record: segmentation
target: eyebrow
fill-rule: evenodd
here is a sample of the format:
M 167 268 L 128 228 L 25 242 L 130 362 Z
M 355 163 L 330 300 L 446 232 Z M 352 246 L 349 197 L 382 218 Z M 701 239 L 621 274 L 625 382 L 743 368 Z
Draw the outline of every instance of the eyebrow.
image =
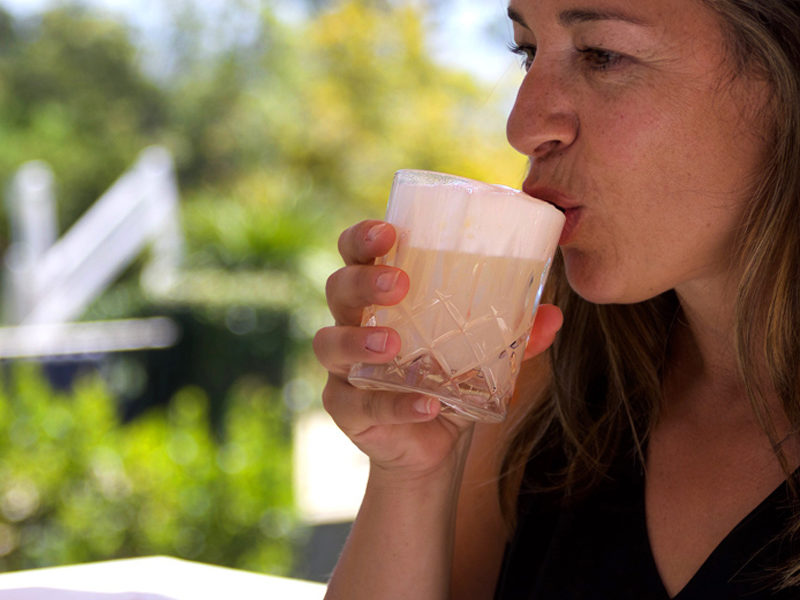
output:
M 647 23 L 641 19 L 620 11 L 591 9 L 569 9 L 559 13 L 559 22 L 564 26 L 574 25 L 580 23 L 611 20 L 615 20 L 627 22 L 638 25 L 646 25 Z M 529 29 L 522 15 L 509 5 L 508 10 L 508 18 Z

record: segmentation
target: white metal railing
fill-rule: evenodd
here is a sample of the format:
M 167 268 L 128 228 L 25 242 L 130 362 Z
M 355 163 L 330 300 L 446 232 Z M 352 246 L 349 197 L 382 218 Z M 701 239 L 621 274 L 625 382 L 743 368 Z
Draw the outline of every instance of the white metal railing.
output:
M 29 358 L 47 356 L 77 355 L 139 350 L 155 348 L 166 348 L 175 344 L 179 336 L 177 325 L 170 319 L 163 317 L 155 317 L 144 319 L 131 319 L 88 322 L 25 325 L 8 327 L 0 327 L 0 358 Z
M 178 191 L 171 155 L 162 147 L 151 147 L 142 152 L 136 163 L 58 240 L 52 172 L 43 162 L 31 162 L 21 167 L 11 184 L 8 207 L 12 229 L 12 243 L 5 256 L 5 321 L 10 326 L 33 327 L 37 329 L 14 330 L 10 328 L 0 331 L 0 357 L 26 356 L 45 351 L 49 354 L 73 354 L 77 334 L 87 351 L 103 352 L 143 347 L 161 347 L 175 343 L 175 330 L 163 321 L 98 323 L 89 327 L 68 329 L 63 326 L 79 317 L 93 300 L 146 248 L 150 248 L 149 260 L 142 271 L 142 285 L 154 292 L 163 292 L 174 284 L 184 249 L 178 213 Z M 91 350 L 86 342 L 94 338 L 102 347 Z M 24 333 L 35 332 L 35 339 L 26 341 Z M 101 341 L 103 328 L 108 329 L 105 341 Z M 152 340 L 144 339 L 150 332 Z

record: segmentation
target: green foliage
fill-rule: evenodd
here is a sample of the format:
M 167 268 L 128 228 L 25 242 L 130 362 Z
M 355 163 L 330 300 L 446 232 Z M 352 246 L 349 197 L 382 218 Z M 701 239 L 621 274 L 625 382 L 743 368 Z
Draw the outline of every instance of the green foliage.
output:
M 185 223 L 198 260 L 209 261 L 208 251 L 225 266 L 237 261 L 294 269 L 306 250 L 320 248 L 334 249 L 337 233 L 357 220 L 382 215 L 393 173 L 400 168 L 418 168 L 445 171 L 501 183 L 519 184 L 525 163 L 504 141 L 503 115 L 489 102 L 490 92 L 467 75 L 439 66 L 428 55 L 420 10 L 401 3 L 343 0 L 315 13 L 307 22 L 289 25 L 264 12 L 259 44 L 247 62 L 226 56 L 227 79 L 221 86 L 203 65 L 201 75 L 180 85 L 184 116 L 191 115 L 196 125 L 185 129 L 206 131 L 203 141 L 195 138 L 195 152 L 204 152 L 203 169 L 220 174 L 226 164 L 236 164 L 236 178 L 217 179 L 217 186 L 207 186 L 184 205 Z M 218 90 L 215 94 L 229 94 L 225 113 L 200 108 L 214 96 L 202 90 Z M 213 114 L 214 124 L 199 125 Z
M 9 40 L 0 53 L 0 135 L 4 139 L 0 149 L 0 178 L 6 180 L 23 161 L 42 158 L 52 166 L 58 183 L 60 217 L 64 224 L 71 224 L 130 163 L 141 148 L 153 142 L 164 123 L 166 107 L 163 91 L 145 77 L 138 66 L 136 51 L 124 26 L 73 7 L 53 10 L 31 24 L 14 23 Z
M 29 365 L 6 372 L 0 404 L 0 570 L 158 553 L 275 573 L 288 573 L 296 524 L 292 511 L 289 432 L 280 393 L 300 408 L 319 398 L 318 384 L 325 376 L 310 354 L 310 335 L 331 320 L 324 302 L 324 279 L 339 263 L 335 240 L 341 230 L 359 219 L 381 217 L 394 170 L 401 168 L 429 168 L 512 185 L 519 183 L 525 164 L 504 142 L 503 116 L 491 103 L 492 92 L 467 75 L 438 65 L 427 53 L 421 3 L 396 0 L 306 0 L 308 19 L 285 23 L 271 10 L 272 2 L 228 2 L 225 8 L 259 29 L 254 39 L 207 48 L 200 18 L 183 0 L 173 3 L 172 54 L 163 61 L 174 65 L 154 77 L 144 70 L 129 26 L 69 5 L 22 23 L 0 10 L 0 175 L 4 184 L 23 162 L 42 158 L 54 168 L 62 229 L 66 229 L 131 163 L 144 146 L 166 144 L 177 160 L 188 258 L 178 286 L 163 298 L 145 298 L 138 287 L 139 261 L 86 314 L 93 318 L 113 318 L 173 311 L 205 326 L 206 338 L 174 353 L 213 376 L 223 371 L 226 390 L 215 390 L 211 399 L 195 385 L 181 388 L 171 403 L 121 426 L 112 394 L 98 378 L 82 380 L 71 395 L 55 394 Z M 266 361 L 260 375 L 274 371 L 294 383 L 290 395 L 260 383 L 252 376 L 254 360 Z M 286 326 L 259 329 L 261 310 L 286 316 Z M 219 440 L 210 433 L 209 415 L 221 415 Z M 0 252 L 6 247 L 4 217 L 0 219 Z M 259 325 L 243 334 L 242 323 Z
M 197 16 L 173 23 L 174 53 L 179 57 L 180 70 L 156 80 L 144 73 L 129 27 L 74 6 L 51 10 L 36 20 L 22 23 L 0 17 L 0 30 L 8 31 L 0 50 L 0 180 L 7 181 L 15 168 L 28 159 L 43 159 L 55 169 L 62 225 L 68 226 L 125 170 L 144 146 L 162 142 L 176 154 L 191 266 L 258 266 L 296 271 L 304 251 L 331 247 L 339 230 L 360 218 L 381 216 L 393 172 L 399 168 L 435 169 L 508 184 L 519 183 L 524 161 L 505 144 L 502 115 L 489 101 L 491 93 L 467 75 L 440 66 L 428 56 L 421 11 L 402 2 L 340 1 L 321 3 L 306 22 L 282 23 L 266 5 L 232 4 L 227 8 L 260 25 L 253 43 L 218 48 L 216 52 L 199 52 Z M 186 11 L 176 9 L 175 19 L 186 17 Z
M 0 411 L 0 552 L 0 569 L 16 569 L 128 556 L 165 554 L 270 573 L 287 573 L 291 565 L 291 535 L 296 525 L 292 511 L 290 439 L 282 402 L 276 390 L 243 380 L 230 394 L 221 442 L 214 441 L 207 422 L 208 403 L 201 391 L 187 387 L 177 394 L 168 409 L 151 411 L 125 427 L 119 427 L 114 402 L 98 378 L 83 379 L 70 395 L 53 393 L 32 365 L 19 365 L 4 375 Z

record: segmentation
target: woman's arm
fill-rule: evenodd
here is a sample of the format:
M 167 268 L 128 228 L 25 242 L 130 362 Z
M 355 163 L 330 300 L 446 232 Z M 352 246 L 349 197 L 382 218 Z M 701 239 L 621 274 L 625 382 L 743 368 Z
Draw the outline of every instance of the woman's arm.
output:
M 456 451 L 436 472 L 409 480 L 373 465 L 362 506 L 329 587 L 327 598 L 396 598 L 469 600 L 492 599 L 509 533 L 501 512 L 498 491 L 499 470 L 509 428 L 530 408 L 521 400 L 511 405 L 506 423 L 499 425 L 478 423 L 458 440 Z M 521 387 L 534 389 L 548 378 L 545 360 L 540 358 L 527 361 L 519 383 Z
M 471 431 L 466 431 L 458 442 L 458 449 L 436 472 L 409 479 L 373 466 L 362 505 L 328 588 L 327 599 L 351 599 L 444 600 L 450 597 L 449 583 L 452 560 L 456 505 L 466 449 L 470 444 Z

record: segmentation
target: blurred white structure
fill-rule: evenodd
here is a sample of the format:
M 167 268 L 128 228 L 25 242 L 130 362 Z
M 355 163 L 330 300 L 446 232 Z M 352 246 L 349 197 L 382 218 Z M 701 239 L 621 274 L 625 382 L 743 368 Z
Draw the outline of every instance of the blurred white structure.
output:
M 184 250 L 178 212 L 178 192 L 171 155 L 164 148 L 152 147 L 142 152 L 137 162 L 58 240 L 52 172 L 43 162 L 31 162 L 21 167 L 12 183 L 7 201 L 12 230 L 11 244 L 5 256 L 4 296 L 4 319 L 10 327 L 0 329 L 0 357 L 102 352 L 172 345 L 177 335 L 174 325 L 164 319 L 96 324 L 66 324 L 78 318 L 86 309 L 140 253 L 149 248 L 150 256 L 142 274 L 142 285 L 153 293 L 163 292 L 173 285 Z M 94 337 L 97 344 L 88 343 Z
M 162 556 L 155 556 L 30 570 L 0 574 L 0 600 L 214 600 L 230 597 L 240 600 L 272 599 L 277 600 L 322 600 L 326 586 L 317 583 L 260 574 Z
M 297 507 L 302 520 L 312 525 L 352 521 L 358 511 L 366 486 L 370 462 L 335 425 L 327 413 L 320 411 L 310 411 L 298 416 L 294 425 L 294 487 Z

